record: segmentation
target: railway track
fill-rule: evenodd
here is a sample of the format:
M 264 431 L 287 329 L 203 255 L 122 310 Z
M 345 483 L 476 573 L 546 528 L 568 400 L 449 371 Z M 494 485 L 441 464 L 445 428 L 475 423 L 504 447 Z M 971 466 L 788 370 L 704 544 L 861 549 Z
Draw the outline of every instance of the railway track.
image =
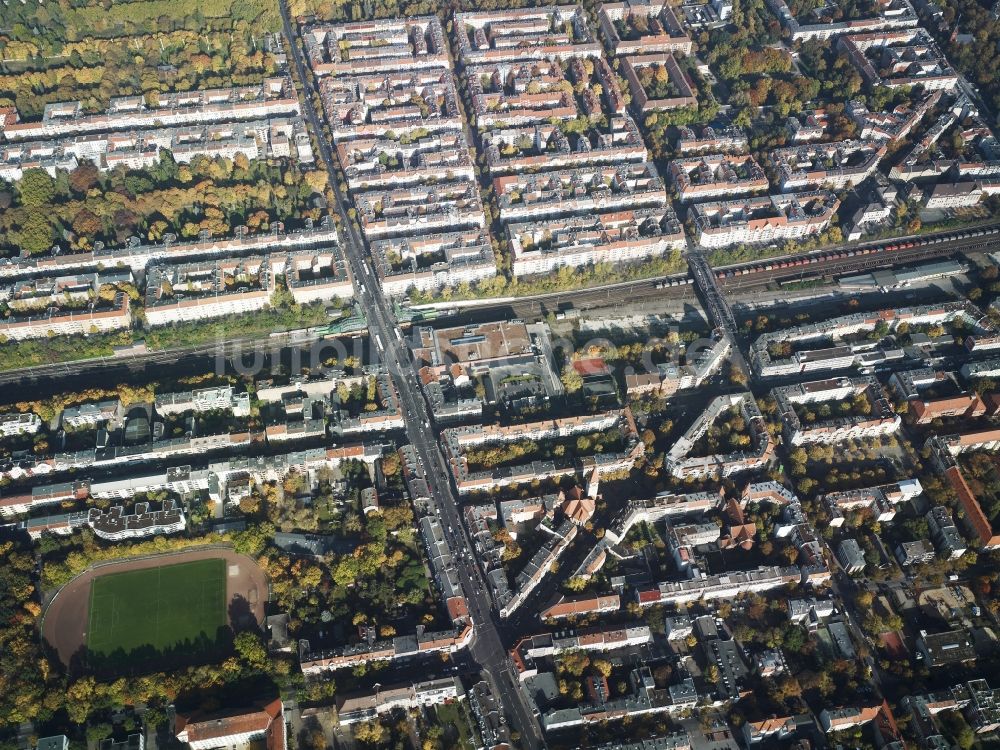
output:
M 906 237 L 877 243 L 863 243 L 834 250 L 812 252 L 714 268 L 717 280 L 726 291 L 760 285 L 781 279 L 793 279 L 797 276 L 827 276 L 850 272 L 855 273 L 935 257 L 943 257 L 959 252 L 970 252 L 1000 249 L 1000 225 L 984 227 L 935 235 Z

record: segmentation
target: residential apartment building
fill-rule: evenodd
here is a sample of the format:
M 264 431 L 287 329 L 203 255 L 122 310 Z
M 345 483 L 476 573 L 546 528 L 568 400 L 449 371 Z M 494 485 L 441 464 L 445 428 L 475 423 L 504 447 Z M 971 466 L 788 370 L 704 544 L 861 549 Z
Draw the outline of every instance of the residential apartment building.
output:
M 782 421 L 785 439 L 788 444 L 797 445 L 819 442 L 839 442 L 844 440 L 889 435 L 899 430 L 902 421 L 883 392 L 880 383 L 873 377 L 858 378 L 836 378 L 792 385 L 773 389 L 771 394 L 777 405 L 778 413 Z M 828 418 L 818 418 L 814 415 L 812 420 L 803 421 L 798 412 L 812 409 L 825 403 L 834 412 L 843 411 L 839 406 L 850 399 L 860 404 L 852 408 L 855 413 L 847 415 L 834 413 Z
M 861 100 L 851 100 L 846 107 L 846 113 L 858 128 L 856 135 L 859 139 L 892 142 L 896 142 L 906 137 L 912 130 L 940 101 L 943 94 L 942 90 L 933 90 L 918 98 L 916 106 L 901 104 L 886 112 L 872 112 Z
M 835 709 L 824 709 L 819 716 L 820 725 L 826 733 L 848 730 L 868 723 L 875 720 L 880 710 L 880 706 L 872 706 L 868 707 L 850 707 Z
M 103 500 L 128 501 L 137 494 L 167 492 L 182 496 L 206 490 L 213 501 L 237 502 L 240 494 L 249 492 L 250 479 L 257 483 L 281 481 L 290 470 L 305 472 L 322 468 L 335 468 L 347 460 L 359 460 L 371 464 L 382 454 L 377 448 L 354 444 L 325 449 L 320 448 L 248 458 L 231 458 L 210 463 L 207 469 L 194 469 L 183 464 L 150 474 L 121 473 L 129 461 L 159 460 L 166 456 L 205 454 L 208 446 L 247 445 L 249 434 L 208 436 L 208 441 L 185 439 L 166 440 L 127 449 L 111 449 L 98 459 L 93 451 L 52 457 L 40 462 L 46 475 L 54 471 L 87 470 L 94 468 L 116 467 L 120 472 L 116 478 L 97 481 L 84 480 L 36 487 L 22 494 L 0 497 L 0 514 L 9 515 L 56 503 L 83 501 L 91 498 Z M 24 477 L 42 476 L 26 471 Z M 85 512 L 81 514 L 81 524 L 87 521 Z
M 708 601 L 735 597 L 739 593 L 764 591 L 800 583 L 803 575 L 798 567 L 762 567 L 747 571 L 731 572 L 720 575 L 705 576 L 689 580 L 665 582 L 651 587 L 637 589 L 636 600 L 641 607 L 659 604 L 678 605 L 700 600 Z
M 377 407 L 369 411 L 363 411 L 353 418 L 349 412 L 343 409 L 333 412 L 330 419 L 331 429 L 339 436 L 396 429 L 402 429 L 404 425 L 398 391 L 388 373 L 381 371 L 374 376 Z
M 935 121 L 916 138 L 908 152 L 890 169 L 889 176 L 894 179 L 906 181 L 938 179 L 947 174 L 965 176 L 959 167 L 963 163 L 965 154 L 975 150 L 974 146 L 979 136 L 984 135 L 992 140 L 992 132 L 983 124 L 977 127 L 978 113 L 977 106 L 962 93 L 944 107 Z M 937 145 L 943 136 L 956 130 L 962 132 L 963 142 L 960 148 L 951 148 L 946 156 Z M 972 127 L 966 129 L 965 122 L 971 123 Z M 974 172 L 984 165 L 971 168 Z M 938 91 L 936 96 L 941 97 L 944 92 Z M 991 170 L 985 169 L 985 175 Z
M 863 572 L 867 564 L 863 550 L 855 539 L 848 538 L 840 542 L 837 549 L 836 557 L 843 570 L 849 574 L 854 575 Z
M 397 131 L 393 130 L 389 136 L 344 139 L 335 145 L 337 155 L 352 191 L 376 190 L 409 186 L 435 180 L 459 178 L 470 181 L 475 177 L 474 168 L 462 129 L 457 126 L 449 129 L 439 129 L 429 133 L 426 128 Z
M 219 386 L 184 392 L 157 394 L 154 399 L 155 411 L 161 416 L 169 416 L 182 414 L 186 412 L 205 412 L 219 410 L 233 411 L 234 416 L 241 417 L 249 416 L 250 410 L 249 392 L 235 393 L 233 386 Z
M 149 268 L 146 286 L 145 313 L 147 323 L 153 326 L 256 311 L 268 306 L 275 287 L 270 258 L 257 256 L 169 266 L 160 265 Z
M 557 60 L 526 61 L 502 61 L 496 63 L 466 66 L 465 72 L 472 108 L 472 121 L 481 131 L 512 127 L 538 126 L 548 123 L 572 120 L 581 114 L 573 94 L 565 89 L 570 84 Z M 617 80 L 612 84 L 617 88 Z M 577 59 L 576 64 L 583 65 Z
M 836 190 L 858 185 L 872 174 L 887 151 L 887 145 L 857 140 L 847 140 L 827 143 L 809 143 L 771 151 L 768 157 L 778 177 L 778 187 L 783 192 L 812 189 L 823 187 Z
M 610 44 L 612 53 L 617 56 L 653 53 L 674 53 L 687 55 L 692 53 L 693 43 L 670 4 L 655 1 L 647 3 L 603 3 L 598 12 L 598 19 L 601 31 Z
M 972 419 L 981 416 L 987 412 L 987 404 L 975 393 L 954 396 L 929 399 L 914 399 L 909 402 L 910 413 L 914 416 L 915 423 L 922 425 L 929 424 L 937 419 L 956 418 Z
M 9 412 L 0 415 L 0 436 L 7 437 L 28 434 L 36 434 L 42 425 L 42 421 L 38 415 L 32 412 Z
M 84 307 L 93 302 L 101 292 L 124 285 L 135 283 L 129 268 L 121 271 L 117 270 L 68 275 L 42 276 L 18 280 L 7 286 L 0 287 L 0 297 L 15 314 L 28 314 L 50 307 Z
M 472 284 L 496 276 L 496 261 L 488 233 L 482 227 L 473 229 L 438 232 L 377 240 L 371 243 L 371 253 L 383 293 L 390 298 L 404 297 L 412 290 L 430 292 L 464 283 Z
M 700 697 L 692 679 L 688 677 L 665 688 L 657 688 L 649 666 L 643 666 L 630 671 L 628 684 L 631 689 L 628 695 L 618 698 L 611 698 L 604 679 L 592 679 L 589 684 L 589 701 L 568 709 L 550 709 L 541 715 L 541 725 L 546 732 L 569 729 L 587 724 L 617 721 L 636 716 L 654 716 L 660 714 L 677 714 L 690 709 L 697 703 Z M 661 745 L 667 750 L 691 750 L 691 740 L 686 732 L 668 735 L 660 740 L 648 740 L 639 747 L 657 748 Z M 629 744 L 629 750 L 635 746 Z
M 699 245 L 706 248 L 724 247 L 735 244 L 756 244 L 800 239 L 823 232 L 829 225 L 840 204 L 839 200 L 831 191 L 820 191 L 694 204 L 690 210 L 695 226 Z
M 608 211 L 597 211 L 591 214 L 531 221 L 508 223 L 507 228 L 514 276 L 526 276 L 547 273 L 564 266 L 575 267 L 604 263 L 634 263 L 680 251 L 686 246 L 683 230 L 672 208 L 665 207 Z
M 494 600 L 501 618 L 510 617 L 528 598 L 535 589 L 549 573 L 576 536 L 579 531 L 578 526 L 568 519 L 557 527 L 545 523 L 539 524 L 538 529 L 548 537 L 539 550 L 530 558 L 522 571 L 516 576 L 512 590 L 505 585 L 498 591 L 494 591 Z
M 189 242 L 177 242 L 177 238 L 168 235 L 161 243 L 150 245 L 128 243 L 125 247 L 105 247 L 88 252 L 21 258 L 0 262 L 0 278 L 41 277 L 60 276 L 72 273 L 89 273 L 96 268 L 115 269 L 115 274 L 128 268 L 135 272 L 143 271 L 151 263 L 184 262 L 195 256 L 200 259 L 255 254 L 259 255 L 272 254 L 280 257 L 281 253 L 314 246 L 334 244 L 338 242 L 337 232 L 330 216 L 325 216 L 318 225 L 288 232 L 276 224 L 268 234 L 254 234 L 231 238 L 219 238 Z
M 105 423 L 118 421 L 122 415 L 122 406 L 119 399 L 110 399 L 94 403 L 85 403 L 63 409 L 60 416 L 60 423 L 63 429 L 78 430 L 93 428 Z
M 664 457 L 664 467 L 674 476 L 682 479 L 698 477 L 722 477 L 764 466 L 772 459 L 774 450 L 774 442 L 767 430 L 762 416 L 752 395 L 747 392 L 732 395 L 716 397 L 674 444 Z M 700 440 L 719 417 L 730 409 L 737 409 L 744 418 L 749 437 L 748 450 L 704 456 L 690 456 Z
M 977 652 L 971 634 L 966 630 L 952 630 L 938 633 L 929 633 L 922 630 L 916 643 L 918 651 L 923 657 L 925 663 L 932 668 L 972 662 L 976 660 Z M 931 559 L 934 551 L 931 550 Z
M 747 152 L 749 148 L 748 140 L 741 130 L 735 127 L 717 128 L 707 125 L 699 128 L 697 132 L 694 128 L 687 126 L 680 126 L 678 130 L 679 136 L 675 144 L 677 152 L 683 155 L 703 153 L 721 153 L 742 154 Z
M 899 398 L 911 402 L 919 399 L 922 393 L 926 390 L 941 386 L 948 388 L 952 386 L 958 387 L 953 374 L 945 371 L 931 368 L 919 368 L 910 370 L 901 370 L 890 375 L 888 382 L 891 391 Z
M 337 715 L 340 725 L 349 725 L 360 722 L 375 720 L 381 715 L 397 709 L 409 710 L 428 707 L 456 700 L 465 694 L 461 682 L 457 677 L 452 677 L 407 684 L 380 686 L 373 692 L 366 692 L 338 695 L 337 702 Z
M 465 228 L 486 228 L 479 190 L 474 182 L 458 179 L 443 179 L 437 182 L 381 191 L 364 192 L 354 196 L 362 229 L 371 241 L 387 238 L 419 235 Z
M 875 341 L 860 342 L 843 340 L 864 331 L 872 331 L 880 324 L 887 325 L 890 333 L 899 325 L 946 324 L 959 320 L 976 335 L 989 339 L 994 336 L 992 325 L 979 309 L 968 302 L 961 301 L 850 314 L 764 334 L 751 345 L 750 362 L 764 377 L 816 370 L 843 369 L 854 365 L 871 366 L 903 358 L 903 351 L 893 348 L 883 348 Z M 795 350 L 791 356 L 771 353 L 772 346 L 791 344 Z
M 967 548 L 965 539 L 956 526 L 951 513 L 946 506 L 934 506 L 925 516 L 930 534 L 938 552 L 950 559 L 954 559 L 964 554 Z
M 621 606 L 621 600 L 618 594 L 612 595 L 601 595 L 590 597 L 561 598 L 556 602 L 542 609 L 539 613 L 539 619 L 543 621 L 550 619 L 554 620 L 591 614 L 602 614 L 619 610 Z
M 923 489 L 918 479 L 910 479 L 891 484 L 829 493 L 820 498 L 830 518 L 829 525 L 835 528 L 843 526 L 848 512 L 864 511 L 871 514 L 880 522 L 888 522 L 894 518 L 897 506 L 912 499 L 922 493 Z
M 279 697 L 270 702 L 251 708 L 208 713 L 178 714 L 175 722 L 174 733 L 178 741 L 187 745 L 192 750 L 213 750 L 236 747 L 259 743 L 265 750 L 287 750 L 286 722 L 284 705 Z
M 308 304 L 316 302 L 345 301 L 354 298 L 354 289 L 353 278 L 342 249 L 339 245 L 332 245 L 311 250 L 290 252 L 283 259 L 272 257 L 275 262 L 274 272 L 283 274 L 286 285 L 296 304 Z
M 81 309 L 51 307 L 46 309 L 36 308 L 31 313 L 11 316 L 0 320 L 0 338 L 15 341 L 53 336 L 74 335 L 84 335 L 94 333 L 106 333 L 130 328 L 132 323 L 130 299 L 125 293 L 118 293 L 111 303 L 93 303 Z
M 585 134 L 577 136 L 573 142 L 559 127 L 550 122 L 553 116 L 551 110 L 539 110 L 539 122 L 516 127 L 505 119 L 502 127 L 491 128 L 482 134 L 484 152 L 491 175 L 500 176 L 538 169 L 563 169 L 586 165 L 605 166 L 631 162 L 643 162 L 648 160 L 648 153 L 634 120 L 627 114 L 613 114 L 608 117 L 607 132 L 601 132 L 591 137 Z
M 841 36 L 838 41 L 838 49 L 843 52 L 859 71 L 868 87 L 885 86 L 891 88 L 922 86 L 926 91 L 942 90 L 949 91 L 955 89 L 959 81 L 958 75 L 942 53 L 929 33 L 920 27 Z
M 964 377 L 974 379 L 1000 376 L 1000 359 L 995 358 L 985 360 L 967 363 L 962 366 L 961 372 Z
M 887 0 L 878 4 L 875 12 L 869 17 L 834 20 L 833 16 L 828 18 L 829 6 L 819 6 L 807 13 L 797 16 L 793 14 L 784 0 L 767 0 L 768 7 L 779 19 L 792 41 L 805 41 L 813 39 L 827 40 L 847 33 L 868 32 L 880 32 L 896 29 L 904 29 L 917 26 L 919 19 L 909 0 Z
M 639 112 L 646 112 L 684 108 L 697 108 L 698 104 L 697 91 L 691 79 L 671 53 L 662 53 L 620 57 L 620 69 L 629 87 L 632 97 L 632 107 Z M 641 69 L 654 67 L 666 73 L 672 95 L 667 97 L 652 97 L 642 82 L 640 75 Z
M 22 514 L 48 505 L 68 503 L 84 500 L 90 496 L 90 483 L 85 480 L 76 480 L 71 482 L 54 485 L 35 487 L 29 491 L 16 494 L 0 496 L 0 515 L 6 516 Z
M 748 745 L 753 745 L 764 742 L 781 742 L 795 737 L 798 733 L 803 731 L 807 732 L 815 726 L 815 719 L 811 713 L 784 716 L 778 716 L 757 721 L 747 721 L 743 726 L 743 736 Z
M 727 334 L 712 341 L 710 347 L 684 353 L 687 364 L 681 366 L 670 363 L 658 364 L 654 372 L 645 372 L 625 373 L 625 384 L 628 395 L 633 396 L 648 393 L 655 393 L 668 397 L 679 391 L 698 387 L 708 378 L 719 370 L 731 350 L 731 339 Z
M 790 115 L 785 122 L 790 142 L 795 145 L 825 140 L 831 125 L 831 120 L 828 112 L 824 109 L 807 110 L 797 114 Z
M 452 630 L 442 631 L 426 631 L 416 634 L 397 636 L 391 639 L 361 642 L 334 649 L 321 651 L 310 651 L 307 641 L 301 644 L 300 663 L 303 674 L 312 675 L 376 661 L 406 660 L 419 655 L 446 653 L 454 653 L 466 647 L 472 639 L 473 627 L 467 623 Z
M 19 522 L 4 524 L 0 527 L 7 531 L 12 531 L 28 534 L 31 539 L 36 541 L 46 534 L 69 535 L 87 524 L 87 513 L 83 511 L 68 512 L 30 518 Z
M 423 141 L 425 149 L 430 148 L 435 134 L 440 134 L 443 140 L 437 158 L 460 158 L 459 154 L 450 154 L 446 145 L 451 135 L 462 127 L 454 76 L 447 66 L 429 69 L 412 68 L 412 58 L 401 58 L 396 61 L 396 71 L 367 74 L 347 72 L 319 80 L 319 93 L 336 143 L 354 140 L 380 139 L 396 137 L 398 146 L 412 146 L 414 141 Z M 396 165 L 384 159 L 380 166 L 399 170 L 406 166 L 415 167 L 420 165 L 401 161 Z M 425 167 L 434 167 L 432 158 Z
M 307 165 L 315 160 L 303 120 L 299 116 L 259 120 L 116 132 L 112 131 L 71 136 L 57 140 L 35 141 L 18 141 L 0 145 L 0 178 L 13 182 L 21 179 L 24 171 L 30 169 L 43 169 L 54 177 L 58 169 L 73 171 L 80 161 L 89 160 L 102 171 L 112 170 L 120 166 L 130 170 L 141 170 L 152 166 L 160 160 L 162 151 L 169 151 L 177 163 L 188 163 L 197 156 L 234 159 L 238 154 L 250 159 L 288 157 Z
M 951 210 L 971 207 L 977 205 L 983 198 L 984 192 L 979 183 L 971 181 L 947 183 L 935 185 L 925 204 L 925 209 Z
M 628 114 L 618 78 L 605 59 L 587 24 L 587 17 L 581 6 L 551 6 L 539 8 L 456 14 L 453 26 L 471 106 L 470 118 L 480 133 L 483 152 L 510 244 L 515 277 L 542 274 L 564 267 L 640 262 L 682 247 L 683 233 L 668 204 L 662 179 L 652 165 L 637 126 Z M 560 127 L 567 121 L 592 123 L 583 129 Z
M 551 217 L 563 214 L 634 209 L 652 207 L 663 208 L 667 205 L 664 185 L 654 165 L 650 162 L 601 167 L 585 167 L 537 173 L 526 173 L 493 178 L 493 185 L 502 219 L 507 222 L 537 218 Z
M 959 504 L 963 512 L 963 524 L 978 544 L 979 549 L 994 549 L 1000 547 L 1000 534 L 995 532 L 991 520 L 984 511 L 954 457 L 967 449 L 973 449 L 984 444 L 993 446 L 1000 445 L 1000 435 L 994 430 L 986 433 L 974 433 L 966 435 L 956 435 L 943 438 L 935 436 L 930 437 L 926 444 L 938 469 L 943 471 L 946 480 L 957 496 Z
M 126 513 L 122 506 L 114 506 L 105 511 L 95 508 L 90 508 L 87 515 L 87 521 L 97 536 L 108 541 L 118 541 L 163 534 L 167 535 L 183 531 L 186 527 L 186 519 L 182 508 L 170 500 L 164 500 L 159 510 L 152 510 L 149 503 L 137 503 L 131 513 Z
M 503 427 L 498 425 L 453 427 L 441 431 L 441 443 L 460 494 L 491 486 L 505 486 L 530 482 L 540 477 L 557 477 L 581 471 L 589 473 L 596 469 L 610 473 L 632 465 L 644 450 L 630 410 L 626 409 L 587 415 L 520 424 Z M 479 445 L 529 440 L 549 440 L 609 429 L 613 427 L 622 431 L 625 442 L 623 450 L 600 453 L 565 462 L 539 461 L 489 470 L 472 471 L 464 452 Z
M 460 60 L 464 65 L 516 60 L 540 60 L 551 59 L 566 60 L 576 57 L 600 57 L 602 51 L 600 42 L 595 39 L 588 26 L 586 14 L 581 5 L 552 5 L 543 7 L 492 11 L 455 13 L 453 25 Z
M 535 660 L 577 650 L 602 652 L 616 649 L 642 646 L 652 642 L 652 633 L 648 625 L 637 623 L 630 623 L 620 627 L 593 627 L 580 630 L 569 630 L 523 637 L 510 651 L 511 659 L 522 681 L 537 675 Z
M 924 539 L 910 542 L 902 542 L 897 545 L 894 551 L 897 560 L 902 567 L 908 567 L 919 564 L 925 564 L 934 560 L 935 552 L 933 545 Z
M 763 170 L 751 156 L 729 156 L 716 154 L 692 158 L 672 160 L 669 164 L 669 173 L 679 198 L 682 202 L 726 196 L 733 196 L 768 191 L 769 182 Z
M 364 234 L 371 245 L 384 294 L 391 297 L 404 296 L 412 287 L 425 292 L 495 277 L 495 264 L 485 230 L 486 223 L 460 107 L 446 39 L 438 18 L 431 16 L 407 19 L 363 22 L 309 28 L 304 35 L 311 66 L 318 77 L 321 98 Z M 464 232 L 483 237 L 474 245 L 453 235 Z
M 307 28 L 303 36 L 310 64 L 316 76 L 329 76 L 392 73 L 407 69 L 448 68 L 447 42 L 439 21 L 434 15 L 403 20 L 389 19 L 365 21 L 336 25 L 321 24 Z
M 207 89 L 184 92 L 160 93 L 152 97 L 136 96 L 111 98 L 108 111 L 98 114 L 88 114 L 82 102 L 62 102 L 46 104 L 41 122 L 7 122 L 0 131 L 5 141 L 36 140 L 58 138 L 87 133 L 216 123 L 237 120 L 251 120 L 283 115 L 297 115 L 301 112 L 291 79 L 286 77 L 272 77 L 258 84 L 224 89 Z

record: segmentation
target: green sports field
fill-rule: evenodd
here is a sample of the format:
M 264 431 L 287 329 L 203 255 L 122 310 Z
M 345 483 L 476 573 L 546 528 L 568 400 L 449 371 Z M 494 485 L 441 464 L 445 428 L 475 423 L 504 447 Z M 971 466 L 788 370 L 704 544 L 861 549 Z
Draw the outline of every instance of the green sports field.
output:
M 163 651 L 186 641 L 194 641 L 202 635 L 214 643 L 219 627 L 227 625 L 226 600 L 226 565 L 224 559 L 210 559 L 98 576 L 92 583 L 88 616 L 87 645 L 92 655 L 111 654 L 122 648 L 127 654 L 139 648 L 151 647 L 157 651 Z

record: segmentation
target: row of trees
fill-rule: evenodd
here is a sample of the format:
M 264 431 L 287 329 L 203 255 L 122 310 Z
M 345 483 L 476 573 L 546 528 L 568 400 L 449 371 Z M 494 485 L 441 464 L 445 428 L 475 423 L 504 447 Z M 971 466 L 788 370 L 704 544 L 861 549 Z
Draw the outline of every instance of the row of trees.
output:
M 206 544 L 206 539 L 193 539 L 181 536 L 158 536 L 139 541 L 111 546 L 103 545 L 88 528 L 63 541 L 49 539 L 47 547 L 43 546 L 43 551 L 49 551 L 42 567 L 41 582 L 46 589 L 53 589 L 66 583 L 95 563 L 125 558 L 185 550 Z M 223 535 L 217 537 L 212 541 L 225 542 L 231 538 Z
M 335 303 L 331 301 L 300 304 L 292 301 L 290 295 L 272 295 L 271 306 L 248 314 L 235 314 L 206 320 L 181 322 L 146 329 L 143 305 L 135 299 L 132 304 L 132 322 L 135 328 L 112 333 L 99 333 L 93 327 L 85 339 L 75 335 L 63 335 L 9 342 L 0 333 L 0 341 L 4 346 L 5 357 L 0 362 L 0 370 L 10 370 L 55 363 L 114 356 L 114 348 L 128 346 L 141 337 L 150 351 L 187 347 L 214 341 L 255 338 L 274 332 L 298 329 L 328 323 Z
M 12 191 L 0 192 L 0 254 L 13 257 L 23 250 L 32 255 L 45 254 L 54 243 L 69 239 L 70 250 L 90 250 L 96 241 L 115 246 L 136 235 L 147 241 L 159 241 L 168 231 L 190 241 L 204 232 L 211 236 L 228 236 L 238 224 L 246 226 L 251 233 L 268 231 L 274 221 L 283 221 L 290 230 L 308 218 L 319 220 L 320 210 L 312 206 L 312 197 L 326 186 L 325 172 L 302 172 L 289 161 L 249 160 L 241 154 L 232 159 L 198 156 L 188 164 L 177 164 L 169 153 L 163 152 L 158 163 L 144 171 L 128 171 L 122 168 L 103 173 L 87 161 L 71 172 L 59 171 L 54 178 L 42 169 L 28 169 Z
M 115 398 L 119 399 L 124 407 L 134 404 L 152 400 L 155 388 L 153 383 L 137 386 L 124 383 L 112 388 L 89 388 L 81 391 L 60 393 L 46 398 L 29 401 L 18 401 L 13 404 L 14 410 L 21 412 L 34 412 L 46 423 L 58 416 L 65 408 L 85 403 Z
M 50 57 L 68 55 L 73 51 L 72 43 L 88 39 L 116 39 L 126 37 L 140 37 L 184 30 L 203 35 L 212 31 L 239 31 L 253 28 L 259 33 L 280 30 L 280 19 L 276 4 L 267 0 L 142 0 L 138 2 L 112 2 L 108 0 L 76 0 L 72 2 L 25 4 L 4 9 L 4 31 L 0 38 L 0 51 L 6 59 L 22 59 L 28 56 Z
M 63 101 L 81 101 L 86 112 L 101 112 L 106 110 L 112 97 L 144 95 L 150 104 L 163 92 L 253 84 L 276 71 L 274 56 L 262 48 L 261 41 L 246 21 L 236 23 L 232 32 L 216 33 L 210 31 L 178 30 L 141 36 L 110 39 L 91 37 L 67 44 L 57 57 L 45 57 L 34 44 L 7 45 L 7 60 L 19 61 L 8 66 L 0 77 L 0 103 L 16 106 L 22 121 L 41 118 L 46 104 Z
M 410 296 L 413 305 L 434 301 L 460 300 L 502 296 L 522 296 L 577 289 L 595 285 L 623 282 L 677 273 L 686 269 L 686 263 L 679 251 L 673 251 L 666 256 L 655 258 L 642 263 L 625 266 L 613 266 L 608 263 L 582 267 L 562 267 L 547 275 L 525 278 L 509 278 L 501 273 L 491 279 L 485 279 L 474 286 L 463 283 L 454 288 L 447 288 L 435 293 L 411 291 Z
M 768 246 L 739 244 L 722 248 L 713 249 L 708 255 L 710 263 L 714 266 L 718 266 L 791 254 L 805 253 L 815 249 L 843 242 L 843 233 L 840 227 L 836 225 L 838 215 L 834 215 L 829 228 L 822 232 L 796 241 L 782 241 L 773 246 Z

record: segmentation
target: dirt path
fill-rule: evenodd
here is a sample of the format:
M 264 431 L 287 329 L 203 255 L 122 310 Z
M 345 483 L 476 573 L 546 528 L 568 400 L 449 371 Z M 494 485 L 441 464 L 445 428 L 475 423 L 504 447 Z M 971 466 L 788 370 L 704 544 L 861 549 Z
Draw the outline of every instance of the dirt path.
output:
M 86 643 L 91 585 L 95 578 L 102 575 L 216 558 L 224 559 L 227 567 L 226 607 L 232 616 L 230 605 L 238 596 L 245 600 L 258 625 L 263 623 L 265 603 L 268 598 L 268 588 L 265 574 L 254 560 L 227 547 L 210 546 L 203 548 L 98 564 L 82 573 L 63 586 L 51 600 L 43 616 L 42 633 L 44 638 L 57 652 L 64 665 L 69 667 L 72 656 L 81 650 Z M 241 625 L 230 621 L 231 626 Z

